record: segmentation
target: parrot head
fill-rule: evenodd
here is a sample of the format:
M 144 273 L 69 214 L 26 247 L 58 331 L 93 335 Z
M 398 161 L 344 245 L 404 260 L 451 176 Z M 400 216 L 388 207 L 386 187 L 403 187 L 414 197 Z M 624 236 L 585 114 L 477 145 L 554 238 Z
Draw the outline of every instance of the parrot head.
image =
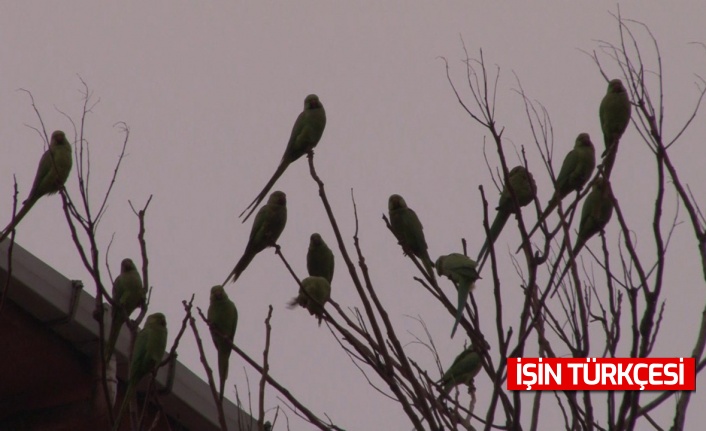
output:
M 575 147 L 582 147 L 580 146 L 589 147 L 593 147 L 593 145 L 590 139 L 590 137 L 588 133 L 580 133 L 577 138 L 576 140 Z
M 148 316 L 146 321 L 145 326 L 159 326 L 166 327 L 166 319 L 163 313 L 154 313 Z
M 626 90 L 621 80 L 619 79 L 614 79 L 609 82 L 608 88 L 608 92 L 611 93 L 626 93 Z
M 518 165 L 512 169 L 509 173 L 509 178 L 518 177 L 523 176 L 525 182 L 529 183 L 531 195 L 527 197 L 530 199 L 527 203 L 520 202 L 521 205 L 525 205 L 531 201 L 536 193 L 536 184 L 534 180 L 533 176 L 523 165 Z
M 211 288 L 210 294 L 210 298 L 211 302 L 214 302 L 226 299 L 227 298 L 227 294 L 225 292 L 224 288 L 220 285 L 216 285 Z
M 284 192 L 280 191 L 275 191 L 269 196 L 267 204 L 269 204 L 281 206 L 286 206 L 286 195 Z
M 468 354 L 471 353 L 476 353 L 481 354 L 482 352 L 482 350 L 474 344 L 472 343 L 465 349 L 464 353 Z
M 314 109 L 319 108 L 322 106 L 317 95 L 315 94 L 309 94 L 305 99 L 304 104 L 304 108 L 305 110 L 310 109 Z
M 526 171 L 524 167 L 525 166 L 518 165 L 511 169 L 508 176 L 511 177 L 521 174 L 524 171 Z
M 131 259 L 127 258 L 126 258 L 122 260 L 121 265 L 121 273 L 125 273 L 134 270 L 136 270 L 136 267 L 134 263 Z
M 395 210 L 401 208 L 406 208 L 407 206 L 406 202 L 405 201 L 401 196 L 397 194 L 394 194 L 389 197 L 388 204 L 388 210 L 390 211 Z
M 62 145 L 69 144 L 64 132 L 59 130 L 57 130 L 52 133 L 50 145 Z
M 532 202 L 536 194 L 536 184 L 531 173 L 523 165 L 519 165 L 512 168 L 508 175 L 508 179 L 514 190 L 518 195 L 518 202 L 521 207 L 525 206 Z M 507 184 L 505 184 L 501 193 L 500 201 L 496 209 L 505 211 L 514 212 L 511 196 Z
M 435 265 L 437 274 L 440 278 L 443 275 L 441 270 L 445 256 L 441 256 L 436 260 Z
M 313 233 L 310 238 L 310 245 L 313 246 L 320 246 L 323 242 L 322 238 L 319 233 Z

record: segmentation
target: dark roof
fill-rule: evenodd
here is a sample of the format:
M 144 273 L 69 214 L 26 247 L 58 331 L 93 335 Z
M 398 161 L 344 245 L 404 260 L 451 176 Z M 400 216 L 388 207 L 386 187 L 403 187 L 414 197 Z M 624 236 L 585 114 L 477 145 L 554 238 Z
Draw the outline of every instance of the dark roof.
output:
M 93 316 L 95 305 L 95 297 L 81 289 L 82 282 L 70 280 L 17 244 L 14 244 L 12 255 L 12 276 L 7 299 L 11 301 L 31 315 L 60 337 L 67 341 L 82 353 L 90 357 L 99 341 L 98 325 Z M 160 397 L 160 402 L 168 415 L 177 420 L 189 429 L 206 431 L 219 429 L 217 413 L 209 386 L 181 363 L 176 361 L 172 391 L 168 394 Z M 256 429 L 256 421 L 228 400 L 224 400 L 224 409 L 228 430 Z M 5 240 L 0 245 L 0 290 L 5 284 L 8 268 L 8 248 L 11 241 Z M 116 353 L 124 363 L 128 353 L 130 331 L 122 331 L 116 346 Z M 158 383 L 165 386 L 168 367 L 163 367 L 157 377 Z M 118 366 L 118 375 L 125 382 L 126 366 Z

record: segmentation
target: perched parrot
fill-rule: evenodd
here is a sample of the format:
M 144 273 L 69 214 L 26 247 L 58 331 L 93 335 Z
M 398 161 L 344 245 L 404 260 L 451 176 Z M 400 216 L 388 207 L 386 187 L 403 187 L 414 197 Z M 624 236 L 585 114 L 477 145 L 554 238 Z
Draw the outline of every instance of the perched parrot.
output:
M 0 235 L 0 242 L 10 234 L 38 200 L 42 196 L 57 193 L 64 185 L 70 173 L 72 166 L 72 153 L 71 146 L 63 131 L 53 131 L 48 150 L 44 152 L 40 160 L 32 187 L 27 198 L 24 202 L 20 210 Z
M 257 207 L 289 165 L 314 148 L 318 143 L 324 131 L 326 123 L 326 116 L 324 108 L 316 94 L 310 94 L 305 98 L 304 105 L 304 109 L 297 118 L 293 127 L 289 141 L 279 165 L 274 174 L 262 190 L 246 209 L 240 215 L 241 218 L 246 211 L 250 210 L 242 221 L 245 222 Z
M 146 296 L 141 277 L 134 263 L 131 259 L 127 258 L 122 260 L 121 265 L 121 271 L 114 281 L 112 293 L 112 298 L 115 304 L 112 308 L 112 319 L 109 336 L 106 346 L 105 360 L 108 362 L 113 354 L 116 342 L 123 325 L 132 312 L 139 306 L 144 303 Z
M 334 255 L 322 238 L 319 233 L 313 233 L 310 238 L 310 242 L 307 254 L 307 271 L 310 276 L 319 276 L 324 278 L 331 284 L 334 271 Z
M 582 210 L 581 217 L 577 239 L 573 249 L 574 260 L 588 240 L 605 228 L 612 216 L 613 210 L 613 197 L 610 183 L 602 177 L 598 177 L 594 183 L 590 192 L 585 199 Z M 559 284 L 570 267 L 570 262 L 562 273 L 557 283 Z
M 469 385 L 473 383 L 474 378 L 482 368 L 482 359 L 478 351 L 473 345 L 471 345 L 457 356 L 452 364 L 444 374 L 439 382 L 443 385 L 442 389 L 442 393 L 447 395 L 452 388 L 460 384 L 464 384 Z
M 286 198 L 286 194 L 280 191 L 275 191 L 269 196 L 268 201 L 258 212 L 255 218 L 251 231 L 248 243 L 246 247 L 243 255 L 233 270 L 226 279 L 223 284 L 224 286 L 231 278 L 234 283 L 257 254 L 268 247 L 275 246 L 277 240 L 283 231 L 287 221 Z
M 321 324 L 325 303 L 329 300 L 331 292 L 331 287 L 329 283 L 324 277 L 316 276 L 309 276 L 302 280 L 300 289 L 297 297 L 293 298 L 288 304 L 289 308 L 293 308 L 298 305 L 307 309 L 311 315 L 317 316 L 319 325 Z
M 399 194 L 394 194 L 389 197 L 388 205 L 390 224 L 393 232 L 399 243 L 402 247 L 405 254 L 412 254 L 420 259 L 430 277 L 434 278 L 433 263 L 429 257 L 427 244 L 425 239 L 422 225 L 414 210 L 408 207 L 404 199 Z
M 627 127 L 629 123 L 631 115 L 631 104 L 627 92 L 620 79 L 614 79 L 609 82 L 607 92 L 601 102 L 599 109 L 599 116 L 606 149 L 601 156 L 605 158 L 604 165 L 604 174 L 608 179 L 617 154 L 617 148 L 620 139 Z
M 210 299 L 210 303 L 207 314 L 207 318 L 211 325 L 210 330 L 212 338 L 218 354 L 218 364 L 220 380 L 220 400 L 223 401 L 225 383 L 227 378 L 229 365 L 229 358 L 232 350 L 231 345 L 237 328 L 238 314 L 236 307 L 232 302 L 220 284 L 211 288 Z
M 458 291 L 458 301 L 456 319 L 451 332 L 451 338 L 453 338 L 458 325 L 462 317 L 464 308 L 470 292 L 475 288 L 475 281 L 480 278 L 476 270 L 476 263 L 465 255 L 457 253 L 452 253 L 448 255 L 439 257 L 436 262 L 436 269 L 439 276 L 445 276 L 451 280 L 455 285 Z
M 131 400 L 134 396 L 137 386 L 144 377 L 153 372 L 162 360 L 166 350 L 167 332 L 166 317 L 161 313 L 155 313 L 148 316 L 144 327 L 138 334 L 136 338 L 130 368 L 128 384 L 119 413 L 114 424 L 113 431 L 118 431 L 121 420 Z
M 596 165 L 594 146 L 587 133 L 580 133 L 576 139 L 574 147 L 567 155 L 564 160 L 560 171 L 556 181 L 555 191 L 547 206 L 534 227 L 528 234 L 529 238 L 539 228 L 541 224 L 546 218 L 558 205 L 561 200 L 573 191 L 579 192 L 589 179 Z
M 480 264 L 479 271 L 482 267 L 489 254 L 490 245 L 495 242 L 511 214 L 516 212 L 513 199 L 507 184 L 505 184 L 500 196 L 499 205 L 496 207 L 497 215 L 490 228 L 488 237 L 482 247 L 478 256 L 477 262 Z M 509 182 L 520 206 L 523 207 L 529 204 L 533 201 L 537 191 L 536 184 L 531 173 L 520 165 L 513 168 L 509 173 Z

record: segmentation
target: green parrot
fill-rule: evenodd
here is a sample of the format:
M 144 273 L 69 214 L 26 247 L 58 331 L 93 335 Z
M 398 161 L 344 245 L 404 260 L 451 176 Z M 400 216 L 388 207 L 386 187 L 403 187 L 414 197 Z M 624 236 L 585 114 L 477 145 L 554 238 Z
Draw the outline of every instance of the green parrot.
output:
M 555 191 L 547 206 L 534 227 L 528 234 L 529 238 L 539 228 L 541 224 L 546 218 L 558 205 L 561 200 L 573 191 L 579 192 L 590 178 L 596 164 L 595 155 L 595 149 L 590 137 L 587 133 L 580 133 L 576 139 L 574 147 L 567 155 L 564 160 L 560 171 L 556 181 Z
M 246 247 L 243 255 L 233 270 L 226 279 L 223 284 L 224 286 L 231 278 L 234 283 L 257 254 L 268 247 L 275 246 L 277 240 L 283 231 L 287 221 L 286 198 L 286 194 L 280 191 L 275 191 L 269 196 L 268 201 L 258 212 L 255 218 L 251 231 L 248 243 Z
M 289 165 L 314 148 L 318 143 L 324 131 L 326 123 L 326 116 L 324 108 L 317 95 L 311 94 L 305 98 L 304 105 L 304 109 L 297 118 L 293 127 L 290 138 L 282 158 L 274 174 L 262 190 L 246 209 L 240 215 L 240 217 L 249 210 L 243 221 L 244 223 L 254 211 Z
M 601 156 L 605 159 L 603 163 L 603 172 L 605 177 L 609 178 L 616 158 L 619 141 L 626 129 L 630 121 L 631 113 L 631 104 L 627 92 L 620 79 L 613 79 L 609 83 L 607 92 L 601 102 L 599 109 L 599 116 L 606 149 Z
M 326 278 L 318 276 L 309 276 L 302 280 L 298 296 L 292 299 L 288 304 L 289 308 L 293 308 L 298 305 L 307 309 L 311 315 L 317 316 L 320 327 L 325 303 L 329 300 L 331 292 L 331 287 Z
M 605 228 L 612 216 L 613 210 L 613 197 L 610 183 L 600 176 L 592 186 L 592 190 L 587 196 L 583 206 L 577 240 L 572 254 L 576 256 L 581 249 L 590 238 Z
M 574 246 L 572 255 L 576 258 L 581 250 L 588 240 L 605 228 L 612 216 L 614 208 L 612 190 L 609 182 L 602 177 L 598 177 L 594 183 L 590 192 L 585 199 L 582 210 L 578 234 L 576 242 Z M 562 281 L 564 276 L 570 267 L 568 263 L 558 280 L 557 285 Z
M 155 313 L 148 316 L 144 327 L 138 334 L 136 338 L 130 368 L 128 384 L 119 413 L 114 424 L 113 431 L 118 431 L 121 420 L 136 391 L 137 386 L 143 378 L 149 374 L 154 372 L 162 360 L 165 353 L 167 340 L 167 327 L 165 315 L 161 313 Z
M 401 245 L 405 254 L 412 254 L 421 260 L 426 270 L 430 277 L 434 278 L 433 263 L 430 258 L 428 252 L 428 247 L 425 239 L 422 225 L 414 210 L 408 207 L 404 199 L 399 194 L 394 194 L 389 197 L 388 204 L 389 217 L 391 228 L 400 245 Z
M 44 152 L 40 160 L 32 187 L 27 198 L 24 202 L 20 210 L 4 230 L 0 234 L 0 241 L 7 237 L 15 228 L 38 200 L 40 197 L 57 193 L 64 185 L 70 173 L 72 166 L 72 153 L 71 146 L 63 131 L 53 131 L 48 150 Z
M 505 184 L 501 193 L 499 203 L 496 208 L 497 214 L 489 230 L 489 235 L 481 249 L 477 260 L 480 264 L 478 271 L 482 268 L 489 254 L 490 245 L 495 242 L 511 214 L 516 212 L 511 194 L 507 184 Z M 508 178 L 511 186 L 517 198 L 520 207 L 526 206 L 534 200 L 537 191 L 536 184 L 531 173 L 523 166 L 519 165 L 510 170 Z
M 439 382 L 442 386 L 442 393 L 447 395 L 453 387 L 462 384 L 471 385 L 475 377 L 482 368 L 482 359 L 476 348 L 472 344 L 457 356 L 450 367 L 443 375 Z
M 307 271 L 310 276 L 319 276 L 324 278 L 331 284 L 334 271 L 334 255 L 322 238 L 319 233 L 313 233 L 310 238 L 310 242 L 307 254 Z
M 237 309 L 233 302 L 231 301 L 221 285 L 216 285 L 211 288 L 210 299 L 210 303 L 207 314 L 207 318 L 211 325 L 210 330 L 212 338 L 218 354 L 218 364 L 220 380 L 220 400 L 223 401 L 225 383 L 227 378 L 229 365 L 229 358 L 232 350 L 231 345 L 237 328 L 238 314 Z
M 451 254 L 439 257 L 436 262 L 436 269 L 439 276 L 445 276 L 451 280 L 455 285 L 458 291 L 458 301 L 456 319 L 451 332 L 451 338 L 453 338 L 458 325 L 462 317 L 464 308 L 470 292 L 475 288 L 475 281 L 480 278 L 476 270 L 476 263 L 465 255 L 457 253 L 451 253 Z
M 116 342 L 123 325 L 132 312 L 139 306 L 144 303 L 146 296 L 141 277 L 134 263 L 131 259 L 127 258 L 122 260 L 121 265 L 121 271 L 114 281 L 112 293 L 112 298 L 115 304 L 112 308 L 112 319 L 109 336 L 106 346 L 105 360 L 108 362 L 113 354 Z

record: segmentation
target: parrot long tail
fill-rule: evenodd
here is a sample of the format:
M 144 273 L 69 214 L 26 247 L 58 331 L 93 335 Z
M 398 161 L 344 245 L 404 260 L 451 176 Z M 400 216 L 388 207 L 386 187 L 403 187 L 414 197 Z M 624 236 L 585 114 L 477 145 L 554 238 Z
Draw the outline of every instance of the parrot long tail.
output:
M 528 233 L 527 237 L 527 241 L 522 242 L 518 248 L 516 253 L 520 251 L 525 244 L 540 227 L 545 220 L 558 205 L 561 198 L 556 195 L 548 202 L 547 206 L 532 229 Z
M 121 407 L 118 414 L 115 418 L 115 421 L 113 426 L 112 431 L 118 431 L 120 427 L 120 424 L 125 413 L 133 397 L 136 390 L 136 385 L 131 383 L 130 383 L 125 393 Z
M 218 362 L 220 381 L 219 395 L 219 399 L 222 404 L 224 396 L 224 391 L 225 383 L 227 379 L 229 360 L 229 356 L 228 352 L 224 353 L 218 352 Z
M 232 272 L 228 276 L 222 285 L 226 285 L 232 278 L 232 282 L 235 283 L 244 270 L 245 270 L 252 260 L 257 253 L 254 253 L 246 249 L 243 255 L 236 265 Z
M 601 155 L 602 158 L 605 158 L 606 156 L 610 151 L 613 145 L 618 143 L 618 140 L 614 138 L 613 134 L 604 134 L 604 141 L 605 149 Z
M 248 219 L 257 208 L 267 195 L 276 182 L 285 171 L 290 163 L 282 159 L 277 169 L 271 178 L 262 190 L 250 204 L 238 217 L 243 217 L 243 214 L 248 213 L 242 221 L 243 223 L 248 220 Z
M 471 289 L 472 284 L 464 282 L 461 286 L 460 282 L 458 288 L 458 297 L 456 318 L 451 333 L 451 338 L 453 338 L 462 317 L 466 302 Z
M 498 212 L 494 221 L 489 231 L 489 235 L 481 249 L 477 261 L 479 263 L 478 270 L 479 274 L 489 254 L 489 249 L 491 244 L 495 242 L 507 221 L 509 219 L 510 213 Z
M 572 265 L 570 260 L 565 267 L 556 283 L 556 287 L 554 291 L 551 296 L 553 298 L 557 291 L 560 284 Z M 577 258 L 578 254 L 585 244 L 587 242 L 584 240 L 578 239 L 574 247 L 572 255 L 575 262 Z
M 106 348 L 105 359 L 106 363 L 109 362 L 111 357 L 114 352 L 116 342 L 123 325 L 124 321 L 120 316 L 119 310 L 115 310 L 114 313 L 116 313 L 112 321 L 109 336 L 105 348 Z
M 532 238 L 531 237 L 541 225 L 544 221 L 558 205 L 561 199 L 559 196 L 555 195 L 548 203 L 546 208 L 531 231 L 528 234 L 528 238 Z
M 607 179 L 609 178 L 617 155 L 619 140 L 615 138 L 609 147 L 608 145 L 602 155 L 604 159 L 603 164 L 603 177 Z
M 37 199 L 29 199 L 24 202 L 22 207 L 5 229 L 0 234 L 0 242 L 4 240 L 16 227 L 19 223 L 26 215 L 33 206 L 37 201 Z

